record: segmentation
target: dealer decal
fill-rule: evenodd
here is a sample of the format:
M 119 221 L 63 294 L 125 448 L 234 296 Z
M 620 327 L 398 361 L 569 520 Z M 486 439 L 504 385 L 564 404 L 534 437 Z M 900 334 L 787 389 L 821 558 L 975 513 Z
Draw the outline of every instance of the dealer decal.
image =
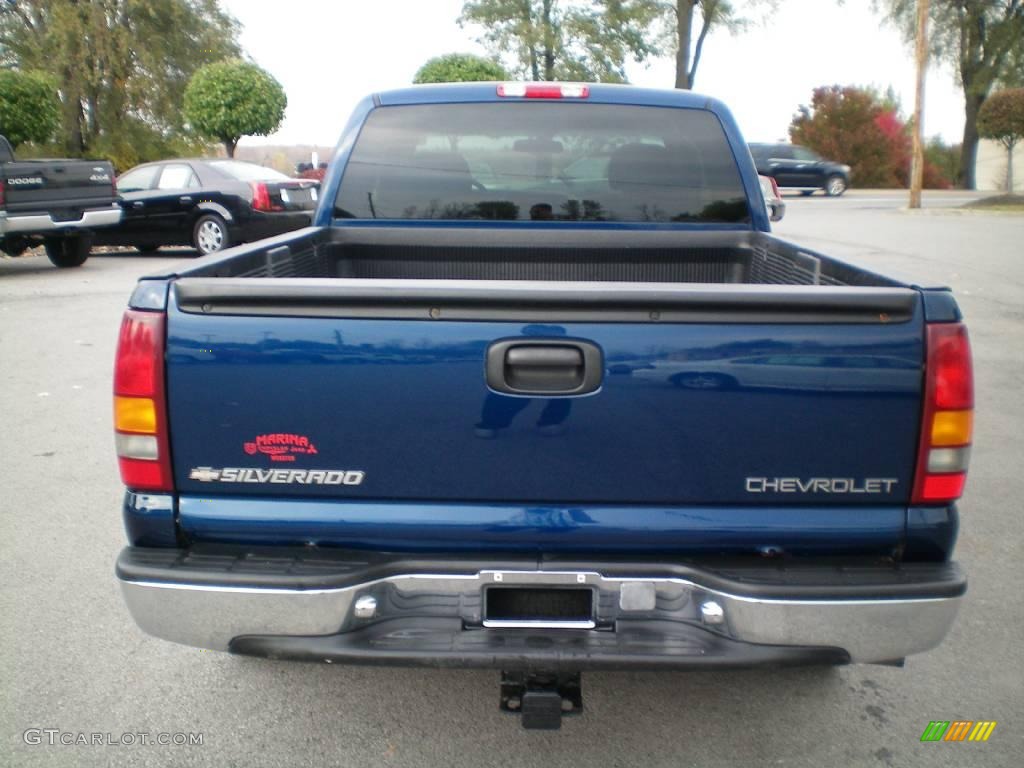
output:
M 189 479 L 207 483 L 234 483 L 317 485 L 334 485 L 357 486 L 363 483 L 365 475 L 364 471 L 341 470 L 306 470 L 245 468 L 231 467 L 225 468 L 197 467 L 191 469 Z
M 319 452 L 308 436 L 291 433 L 269 433 L 257 435 L 253 441 L 244 442 L 243 447 L 246 454 L 253 455 L 259 453 L 269 456 L 272 461 L 285 462 L 294 462 L 297 455 L 314 455 Z

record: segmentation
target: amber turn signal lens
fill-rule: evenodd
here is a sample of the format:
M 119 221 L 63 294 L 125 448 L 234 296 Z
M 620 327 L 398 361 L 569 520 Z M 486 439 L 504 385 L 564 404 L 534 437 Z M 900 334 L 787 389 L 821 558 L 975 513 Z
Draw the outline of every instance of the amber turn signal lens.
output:
M 973 422 L 973 412 L 968 410 L 957 410 L 953 411 L 938 411 L 934 413 L 931 436 L 931 446 L 960 446 L 969 444 L 972 438 Z
M 115 420 L 115 429 L 120 432 L 155 434 L 157 430 L 156 410 L 154 401 L 150 398 L 115 396 L 114 400 Z

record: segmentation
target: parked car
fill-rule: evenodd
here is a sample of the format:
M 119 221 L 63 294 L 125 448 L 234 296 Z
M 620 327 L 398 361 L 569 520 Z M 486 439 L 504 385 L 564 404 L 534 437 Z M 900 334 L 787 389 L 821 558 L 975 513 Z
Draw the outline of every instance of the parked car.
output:
M 751 143 L 749 147 L 759 174 L 773 178 L 780 188 L 798 190 L 808 196 L 821 188 L 828 196 L 841 196 L 849 186 L 850 166 L 824 159 L 812 150 L 803 146 L 783 143 Z
M 76 267 L 84 263 L 89 256 L 93 233 L 118 223 L 122 216 L 114 183 L 114 169 L 108 161 L 57 159 L 17 161 L 6 137 L 0 136 L 0 251 L 16 257 L 32 246 L 43 244 L 50 262 L 59 267 Z
M 777 183 L 772 177 L 759 175 L 759 181 L 762 193 L 769 216 L 769 219 L 773 222 L 781 221 L 785 215 L 786 205 L 781 196 Z
M 249 242 L 308 226 L 317 203 L 319 183 L 314 180 L 293 179 L 275 170 L 251 163 L 222 159 L 176 159 L 139 165 L 116 179 L 124 214 L 120 225 L 97 236 L 96 244 L 133 246 L 142 251 L 152 251 L 163 245 L 191 245 L 205 255 L 238 243 Z
M 359 103 L 329 167 L 314 227 L 156 273 L 140 280 L 122 322 L 114 375 L 114 418 L 128 541 L 115 570 L 130 612 L 145 632 L 177 643 L 269 659 L 501 669 L 500 706 L 534 728 L 558 728 L 563 713 L 582 711 L 581 670 L 873 663 L 893 665 L 939 644 L 953 625 L 967 579 L 952 557 L 971 444 L 973 386 L 966 328 L 949 289 L 903 282 L 773 236 L 753 163 L 727 107 L 687 91 L 553 83 L 463 83 L 378 93 Z M 677 378 L 725 358 L 745 358 L 753 373 L 733 374 L 738 387 Z
M 319 181 L 323 181 L 328 165 L 326 162 L 321 162 L 315 166 L 311 163 L 304 162 L 296 164 L 295 175 L 296 178 L 313 179 Z

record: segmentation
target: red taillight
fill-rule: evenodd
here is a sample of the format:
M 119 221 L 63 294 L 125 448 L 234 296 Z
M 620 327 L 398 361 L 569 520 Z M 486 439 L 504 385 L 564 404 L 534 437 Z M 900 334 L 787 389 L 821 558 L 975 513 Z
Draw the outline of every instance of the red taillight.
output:
M 497 86 L 497 95 L 501 97 L 510 97 L 544 99 L 585 98 L 589 97 L 589 86 L 575 83 L 536 83 L 515 82 L 511 83 L 502 83 Z
M 929 324 L 926 328 L 926 359 L 923 414 L 917 468 L 912 502 L 916 504 L 946 503 L 958 499 L 962 494 L 966 478 L 972 436 L 974 399 L 971 354 L 966 328 L 960 323 Z
M 271 211 L 271 205 L 270 198 L 268 189 L 265 183 L 261 182 L 251 182 L 250 184 L 252 191 L 252 208 L 257 211 Z
M 115 362 L 114 385 L 114 410 L 116 446 L 122 480 L 127 487 L 138 490 L 173 491 L 165 397 L 163 351 L 164 345 L 165 314 L 131 310 L 126 311 L 122 321 Z
M 928 326 L 928 365 L 932 372 L 931 380 L 933 384 L 934 403 L 936 408 L 948 410 L 964 410 L 974 408 L 972 364 L 969 343 L 965 326 L 958 324 L 936 324 Z

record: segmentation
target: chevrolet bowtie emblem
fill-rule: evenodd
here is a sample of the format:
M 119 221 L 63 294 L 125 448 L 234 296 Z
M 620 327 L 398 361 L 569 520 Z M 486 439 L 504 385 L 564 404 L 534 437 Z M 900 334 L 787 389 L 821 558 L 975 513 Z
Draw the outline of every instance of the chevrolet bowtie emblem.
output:
M 220 470 L 215 470 L 209 467 L 199 467 L 191 470 L 190 479 L 205 482 L 211 482 L 219 479 L 221 474 Z

